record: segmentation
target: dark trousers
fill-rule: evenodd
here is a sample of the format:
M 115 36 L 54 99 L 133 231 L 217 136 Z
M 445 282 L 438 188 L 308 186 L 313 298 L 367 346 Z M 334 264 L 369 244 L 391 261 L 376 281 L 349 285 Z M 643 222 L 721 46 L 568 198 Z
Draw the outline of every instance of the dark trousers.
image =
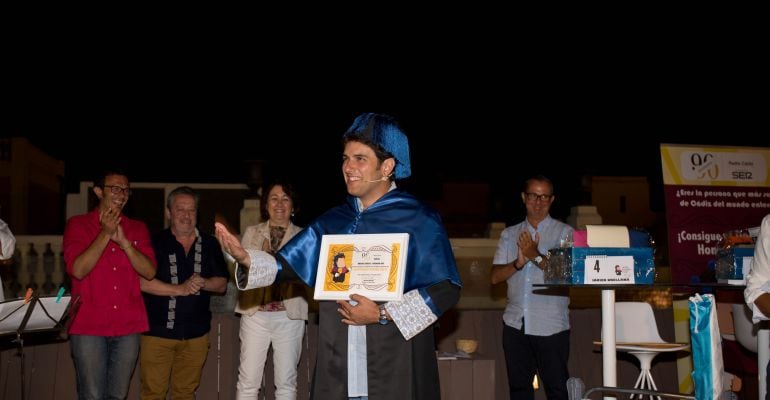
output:
M 567 364 L 570 347 L 570 331 L 566 330 L 550 336 L 525 335 L 523 324 L 521 330 L 513 328 L 503 324 L 503 342 L 511 400 L 534 400 L 534 391 L 532 385 L 535 373 L 537 373 L 542 387 L 544 386 L 548 400 L 569 400 L 566 385 L 569 375 Z

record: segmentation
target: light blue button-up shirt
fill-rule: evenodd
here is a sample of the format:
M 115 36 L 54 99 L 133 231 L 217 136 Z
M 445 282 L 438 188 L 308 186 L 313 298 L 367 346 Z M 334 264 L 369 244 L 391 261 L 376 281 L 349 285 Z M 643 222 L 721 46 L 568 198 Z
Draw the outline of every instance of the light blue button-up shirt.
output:
M 529 335 L 548 336 L 561 332 L 570 328 L 569 321 L 569 296 L 563 296 L 534 294 L 532 284 L 544 284 L 544 272 L 533 262 L 527 262 L 523 268 L 507 279 L 507 303 L 503 316 L 504 324 L 517 329 L 521 329 L 523 320 L 526 321 L 524 333 Z M 539 223 L 537 230 L 526 221 L 507 228 L 502 232 L 492 264 L 506 264 L 515 260 L 518 256 L 518 248 L 517 241 L 521 232 L 525 230 L 529 232 L 534 239 L 536 231 L 540 238 L 538 249 L 541 254 L 546 254 L 549 249 L 559 247 L 559 239 L 572 230 L 570 226 L 548 216 Z

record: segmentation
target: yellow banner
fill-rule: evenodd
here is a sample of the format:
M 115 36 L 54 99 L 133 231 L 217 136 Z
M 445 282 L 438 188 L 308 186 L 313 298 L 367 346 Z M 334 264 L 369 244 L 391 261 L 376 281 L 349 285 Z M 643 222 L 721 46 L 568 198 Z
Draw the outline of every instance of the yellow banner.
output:
M 686 145 L 661 144 L 661 154 L 663 181 L 665 185 L 735 186 L 752 187 L 765 187 L 770 186 L 770 148 L 721 146 L 711 146 L 707 147 Z

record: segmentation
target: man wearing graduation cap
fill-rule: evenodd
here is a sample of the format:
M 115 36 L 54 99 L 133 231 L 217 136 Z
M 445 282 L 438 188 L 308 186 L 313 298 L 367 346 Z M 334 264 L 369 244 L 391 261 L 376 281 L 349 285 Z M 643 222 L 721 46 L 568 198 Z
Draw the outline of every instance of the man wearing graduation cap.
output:
M 309 286 L 315 285 L 321 239 L 324 234 L 364 234 L 409 233 L 409 240 L 403 301 L 378 304 L 361 295 L 351 295 L 351 301 L 320 301 L 318 354 L 311 397 L 315 399 L 367 398 L 371 400 L 390 399 L 440 399 L 438 373 L 432 324 L 459 300 L 461 285 L 450 243 L 438 213 L 409 194 L 397 189 L 394 180 L 411 176 L 408 139 L 393 118 L 385 115 L 368 113 L 358 116 L 343 137 L 344 146 L 342 171 L 349 195 L 347 202 L 326 212 L 293 238 L 274 258 L 265 252 L 243 249 L 236 238 L 221 223 L 216 226 L 217 235 L 225 250 L 239 262 L 235 273 L 241 289 L 271 285 L 276 279 L 299 279 Z

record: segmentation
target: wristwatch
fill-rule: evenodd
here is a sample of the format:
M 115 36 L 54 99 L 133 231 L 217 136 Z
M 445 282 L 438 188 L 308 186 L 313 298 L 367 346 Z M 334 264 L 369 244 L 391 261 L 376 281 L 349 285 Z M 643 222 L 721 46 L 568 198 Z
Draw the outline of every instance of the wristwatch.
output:
M 544 259 L 543 256 L 538 254 L 539 255 L 534 258 L 535 259 L 531 259 L 538 265 L 540 265 Z
M 378 306 L 379 310 L 379 324 L 383 325 L 387 325 L 389 321 L 385 307 L 385 304 L 382 304 Z

